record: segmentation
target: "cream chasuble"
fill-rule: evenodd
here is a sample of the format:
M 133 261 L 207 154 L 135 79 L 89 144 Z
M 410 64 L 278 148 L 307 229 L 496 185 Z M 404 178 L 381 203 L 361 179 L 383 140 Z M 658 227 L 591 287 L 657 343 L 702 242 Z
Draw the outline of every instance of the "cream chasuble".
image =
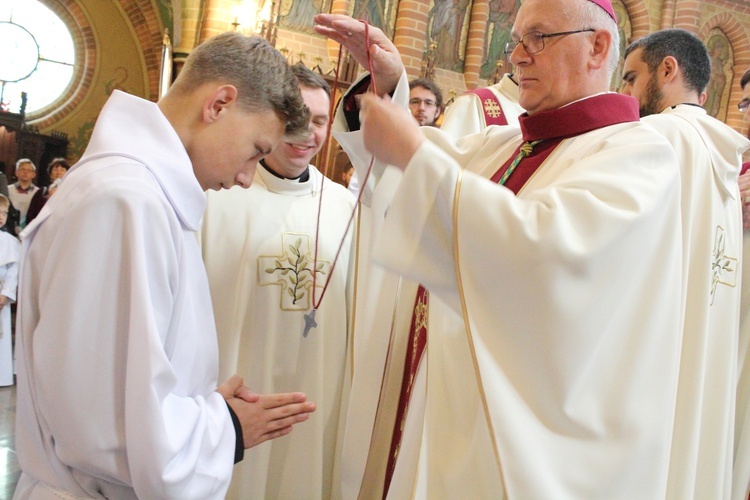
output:
M 741 153 L 750 146 L 750 141 L 723 123 L 711 117 L 701 107 L 684 104 L 668 108 L 660 114 L 647 117 L 643 120 L 655 128 L 674 146 L 681 171 L 681 193 L 684 258 L 683 296 L 685 311 L 677 406 L 674 429 L 674 441 L 671 454 L 668 498 L 729 498 L 731 492 L 738 348 L 742 238 L 741 205 L 737 180 L 741 164 Z
M 733 500 L 747 500 L 750 490 L 750 265 L 742 265 L 742 291 L 740 327 L 739 355 L 736 416 L 732 495 Z M 750 227 L 745 227 L 743 233 L 743 263 L 750 263 Z M 750 162 L 743 164 L 743 173 L 750 169 Z M 746 205 L 750 200 L 744 199 Z M 745 206 L 746 212 L 749 207 Z
M 499 498 L 504 490 L 510 498 L 663 498 L 665 492 L 678 369 L 680 334 L 680 241 L 677 163 L 667 142 L 639 123 L 625 123 L 602 128 L 562 142 L 517 196 L 487 180 L 510 156 L 518 144 L 509 130 L 494 128 L 456 143 L 437 130 L 424 131 L 433 142 L 425 143 L 415 155 L 391 203 L 378 183 L 372 206 L 385 203 L 389 210 L 374 255 L 394 272 L 425 284 L 431 292 L 426 372 L 426 390 L 424 425 L 418 437 L 410 436 L 408 418 L 401 452 L 389 494 L 393 498 Z M 367 157 L 357 132 L 336 136 L 356 163 Z M 462 296 L 468 313 L 467 329 L 462 320 Z M 390 171 L 379 166 L 375 173 L 389 177 Z M 460 166 L 467 167 L 459 191 Z M 417 457 L 402 465 L 402 456 Z M 417 474 L 403 470 L 408 464 Z
M 506 73 L 498 83 L 486 88 L 494 94 L 496 101 L 484 104 L 478 95 L 468 92 L 457 97 L 446 109 L 440 129 L 456 138 L 480 132 L 487 126 L 487 119 L 503 114 L 508 126 L 518 127 L 518 116 L 525 111 L 518 103 L 519 97 L 518 85 Z
M 419 284 L 365 263 L 369 261 L 369 244 L 359 244 L 358 289 L 358 312 L 355 324 L 355 339 L 365 355 L 357 356 L 354 387 L 349 412 L 349 427 L 344 447 L 343 478 L 344 490 L 348 497 L 381 498 L 387 464 L 393 453 L 390 442 L 395 429 L 405 426 L 417 428 L 422 426 L 421 396 L 425 388 L 414 388 L 408 402 L 408 425 L 404 420 L 397 422 L 399 395 L 404 375 L 404 361 L 413 349 L 408 343 L 410 323 L 415 317 L 415 298 Z M 483 129 L 485 125 L 485 108 L 490 114 L 495 108 L 495 102 L 484 106 L 476 94 L 464 94 L 451 105 L 441 128 L 458 137 Z M 518 104 L 518 86 L 506 75 L 498 84 L 489 88 L 494 95 L 502 113 L 513 126 L 518 126 L 517 116 L 524 111 Z M 364 192 L 359 233 L 367 242 L 377 230 L 377 223 L 373 224 L 370 204 L 371 192 L 374 186 L 372 182 L 369 190 Z M 400 447 L 396 454 L 401 463 L 411 463 L 410 470 L 416 467 L 415 460 L 407 458 Z M 386 181 L 381 180 L 379 190 L 383 192 L 394 177 L 390 175 Z M 423 383 L 424 377 L 415 372 L 413 384 Z M 388 331 L 388 341 L 384 343 L 380 332 Z M 365 168 L 370 159 L 362 157 L 360 161 Z M 365 171 L 360 169 L 358 177 L 364 178 Z M 407 436 L 419 436 L 412 431 Z
M 356 201 L 344 187 L 325 179 L 317 264 L 318 271 L 316 299 L 320 297 L 325 280 L 331 276 L 331 282 L 314 319 L 318 326 L 311 327 L 309 316 L 312 310 L 312 271 L 314 263 L 316 225 L 322 173 L 310 165 L 310 178 L 307 182 L 279 179 L 259 164 L 252 185 L 248 190 L 236 187 L 224 192 L 208 192 L 208 204 L 201 233 L 203 255 L 208 274 L 219 339 L 220 375 L 239 373 L 254 392 L 267 393 L 302 391 L 318 406 L 316 412 L 287 436 L 264 443 L 246 451 L 244 460 L 236 465 L 228 498 L 283 498 L 326 499 L 339 494 L 334 462 L 340 447 L 343 418 L 339 418 L 346 402 L 349 374 L 346 365 L 348 348 L 348 325 L 351 319 L 350 261 L 352 233 L 348 235 L 332 276 L 331 265 Z

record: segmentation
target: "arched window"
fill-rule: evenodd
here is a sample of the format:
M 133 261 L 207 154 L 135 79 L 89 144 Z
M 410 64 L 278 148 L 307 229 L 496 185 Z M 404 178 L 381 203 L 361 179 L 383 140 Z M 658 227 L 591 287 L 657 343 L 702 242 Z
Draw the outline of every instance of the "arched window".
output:
M 3 111 L 19 113 L 22 101 L 22 92 L 27 96 L 26 110 L 27 115 L 50 105 L 64 93 L 74 76 L 75 53 L 73 40 L 68 28 L 58 16 L 38 0 L 3 0 L 0 4 L 0 57 L 3 61 L 0 65 L 0 100 Z

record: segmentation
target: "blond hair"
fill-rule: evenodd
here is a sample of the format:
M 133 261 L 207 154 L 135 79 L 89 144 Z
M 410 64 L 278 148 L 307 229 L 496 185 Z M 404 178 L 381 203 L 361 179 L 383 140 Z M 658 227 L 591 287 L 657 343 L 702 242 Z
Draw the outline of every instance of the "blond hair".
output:
M 309 111 L 302 98 L 297 80 L 284 57 L 264 39 L 258 36 L 246 36 L 236 32 L 227 32 L 208 39 L 193 50 L 171 88 L 171 92 L 186 94 L 207 83 L 220 82 L 232 85 L 238 90 L 238 102 L 249 111 L 273 110 L 286 125 L 285 131 L 288 136 L 307 136 L 309 127 Z

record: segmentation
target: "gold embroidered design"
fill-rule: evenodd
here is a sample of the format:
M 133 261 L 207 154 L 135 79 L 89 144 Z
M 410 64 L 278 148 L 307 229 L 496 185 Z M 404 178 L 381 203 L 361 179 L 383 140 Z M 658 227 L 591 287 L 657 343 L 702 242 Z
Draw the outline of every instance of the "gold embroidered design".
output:
M 725 254 L 726 244 L 725 230 L 721 226 L 717 226 L 715 236 L 715 243 L 712 258 L 712 283 L 710 297 L 710 305 L 713 305 L 715 294 L 718 284 L 722 284 L 731 287 L 736 287 L 737 272 L 736 274 L 738 258 L 730 257 Z
M 280 308 L 285 311 L 304 311 L 311 308 L 311 290 L 313 283 L 313 267 L 314 255 L 310 243 L 310 235 L 299 233 L 282 233 L 281 254 L 274 256 L 258 256 L 258 286 L 278 285 L 281 287 Z M 317 273 L 324 275 L 328 273 L 331 265 L 329 261 L 324 261 L 319 258 L 317 264 Z M 318 280 L 317 288 L 323 288 L 323 280 Z
M 494 119 L 499 117 L 503 115 L 502 109 L 495 100 L 491 99 L 486 99 L 484 102 L 484 107 L 486 114 L 490 117 Z

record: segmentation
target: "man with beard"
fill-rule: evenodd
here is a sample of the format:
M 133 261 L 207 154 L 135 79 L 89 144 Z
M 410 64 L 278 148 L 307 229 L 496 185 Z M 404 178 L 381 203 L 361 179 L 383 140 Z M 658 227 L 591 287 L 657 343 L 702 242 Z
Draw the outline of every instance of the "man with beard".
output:
M 750 435 L 750 364 L 748 363 L 750 347 L 750 169 L 750 162 L 746 162 L 743 166 L 739 181 L 740 194 L 743 200 L 743 217 L 744 221 L 743 242 L 742 294 L 740 322 L 740 331 L 739 368 L 740 374 L 737 393 L 737 406 L 735 428 L 735 446 L 733 492 L 732 499 L 747 499 L 750 488 Z M 738 103 L 738 107 L 746 122 L 750 122 L 750 69 L 741 76 L 740 83 L 742 91 L 742 100 Z
M 311 132 L 301 139 L 283 142 L 257 166 L 251 187 L 208 193 L 206 213 L 201 231 L 202 250 L 216 316 L 220 375 L 240 372 L 255 391 L 267 392 L 284 387 L 303 392 L 318 403 L 316 416 L 287 439 L 262 445 L 247 453 L 244 461 L 236 467 L 227 498 L 292 498 L 319 499 L 335 497 L 334 462 L 341 442 L 338 435 L 340 409 L 347 396 L 345 370 L 351 310 L 349 261 L 352 233 L 344 234 L 355 204 L 354 196 L 339 184 L 331 181 L 309 163 L 325 143 L 329 122 L 330 88 L 322 76 L 299 63 L 291 68 L 300 85 L 301 94 L 310 112 Z M 343 238 L 344 245 L 335 268 L 331 267 Z M 318 276 L 313 282 L 313 268 Z
M 705 46 L 696 36 L 682 29 L 668 29 L 653 33 L 636 41 L 626 49 L 621 93 L 638 98 L 641 116 L 671 143 L 677 154 L 682 188 L 683 274 L 682 296 L 684 315 L 678 391 L 667 495 L 671 498 L 726 498 L 731 487 L 732 477 L 734 418 L 736 391 L 740 300 L 740 262 L 742 246 L 741 202 L 737 181 L 742 162 L 742 153 L 750 147 L 750 141 L 723 123 L 708 115 L 702 107 L 705 89 L 710 77 L 710 60 Z
M 436 123 L 442 111 L 442 93 L 435 83 L 427 79 L 420 78 L 413 80 L 409 83 L 410 92 L 409 107 L 412 115 L 421 126 L 437 126 Z

